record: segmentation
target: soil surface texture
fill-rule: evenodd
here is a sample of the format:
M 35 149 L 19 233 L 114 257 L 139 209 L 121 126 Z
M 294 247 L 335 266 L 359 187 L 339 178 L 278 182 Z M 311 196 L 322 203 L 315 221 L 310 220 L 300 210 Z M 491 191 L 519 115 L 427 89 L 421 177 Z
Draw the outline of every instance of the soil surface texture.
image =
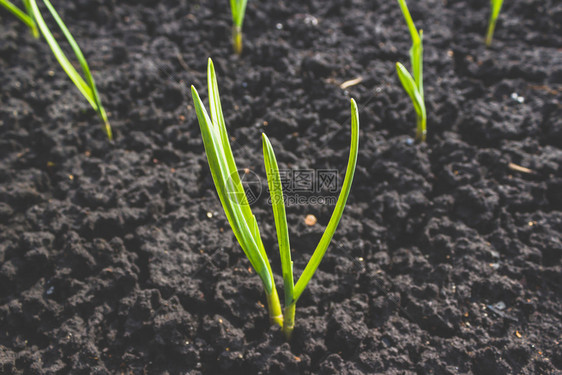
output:
M 359 0 L 249 1 L 244 25 L 245 41 L 242 57 L 233 56 L 230 41 L 231 20 L 228 1 L 52 0 L 86 55 L 114 129 L 115 141 L 109 144 L 96 115 L 59 66 L 44 40 L 35 40 L 24 24 L 0 9 L 0 374 L 558 374 L 562 372 L 562 2 L 555 0 L 511 0 L 504 3 L 491 49 L 483 46 L 489 13 L 489 0 L 411 0 L 409 6 L 416 26 L 424 31 L 424 77 L 428 122 L 427 144 L 415 144 L 415 112 L 395 73 L 396 61 L 409 66 L 410 37 L 396 0 Z M 345 214 L 322 264 L 297 305 L 296 328 L 291 343 L 285 342 L 279 329 L 269 325 L 262 285 L 232 234 L 212 182 L 189 89 L 193 83 L 207 102 L 206 66 L 208 56 L 215 62 L 226 122 L 238 166 L 259 176 L 249 187 L 257 198 L 252 206 L 282 294 L 280 263 L 262 156 L 261 132 L 268 133 L 282 169 L 294 172 L 336 170 L 341 187 L 349 152 L 351 96 L 359 105 L 361 127 L 359 161 Z M 307 200 L 287 207 L 295 274 L 300 275 L 329 220 L 334 205 L 317 203 L 338 195 L 325 188 L 318 192 L 287 191 L 285 195 Z M 357 83 L 341 89 L 341 83 L 360 77 Z M 304 222 L 308 214 L 318 218 L 314 226 Z

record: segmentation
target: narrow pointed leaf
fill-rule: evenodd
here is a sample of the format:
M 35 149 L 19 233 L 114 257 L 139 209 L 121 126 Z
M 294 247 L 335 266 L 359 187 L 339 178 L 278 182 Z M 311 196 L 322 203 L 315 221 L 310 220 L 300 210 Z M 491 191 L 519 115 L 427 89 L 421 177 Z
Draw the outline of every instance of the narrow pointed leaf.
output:
M 240 28 L 242 27 L 246 8 L 247 4 L 247 0 L 230 0 L 231 9 L 233 21 L 234 24 Z
M 359 141 L 359 117 L 356 102 L 351 98 L 351 134 L 351 141 L 350 154 L 345 177 L 341 191 L 333 213 L 324 233 L 321 238 L 317 247 L 295 286 L 294 291 L 293 300 L 296 302 L 303 292 L 319 265 L 329 245 L 341 218 L 348 198 L 356 166 L 358 153 Z
M 503 0 L 491 0 L 491 9 L 488 28 L 486 39 L 486 46 L 490 46 L 492 42 L 494 32 L 497 20 L 499 16 L 503 2 Z
M 217 80 L 213 62 L 209 57 L 208 62 L 207 76 L 209 88 L 209 101 L 212 123 L 215 133 L 220 141 L 222 152 L 226 161 L 228 169 L 228 174 L 226 177 L 230 179 L 235 188 L 231 198 L 236 198 L 240 210 L 245 220 L 252 232 L 253 239 L 260 251 L 262 258 L 267 259 L 267 254 L 266 254 L 255 218 L 251 211 L 249 203 L 242 184 L 230 144 L 222 110 Z M 271 275 L 272 273 L 269 262 L 265 262 Z
M 259 232 L 256 221 L 253 215 L 247 219 L 242 210 L 244 206 L 238 197 L 245 197 L 245 193 L 241 184 L 237 184 L 231 176 L 238 171 L 229 169 L 231 164 L 227 159 L 232 156 L 231 152 L 226 152 L 223 147 L 220 129 L 210 118 L 195 88 L 192 85 L 192 95 L 211 172 L 219 198 L 232 229 L 245 254 L 261 279 L 268 294 L 273 290 L 273 278 L 261 239 L 256 241 L 256 237 L 259 238 Z M 213 93 L 214 97 L 218 98 L 218 91 Z M 210 91 L 214 91 L 210 82 Z M 222 112 L 216 114 L 222 116 Z
M 71 63 L 52 34 L 40 12 L 36 0 L 28 0 L 30 9 L 38 26 L 56 58 L 64 70 L 75 85 L 97 113 L 104 124 L 104 129 L 109 139 L 112 140 L 112 132 L 107 117 L 106 113 L 101 103 L 97 89 L 85 58 L 75 40 L 54 8 L 48 0 L 43 0 L 44 3 L 68 41 L 76 56 L 80 64 L 86 80 L 83 79 Z
M 280 174 L 276 157 L 268 137 L 263 132 L 262 137 L 264 160 L 270 195 L 277 235 L 284 283 L 285 303 L 287 305 L 291 303 L 293 299 L 293 291 L 294 287 L 293 274 L 290 245 L 284 200 Z
M 58 61 L 64 70 L 83 95 L 89 102 L 92 107 L 97 111 L 97 105 L 93 99 L 93 95 L 89 86 L 88 85 L 72 65 L 53 36 L 45 22 L 37 6 L 36 0 L 30 0 L 31 8 L 38 26 Z
M 407 24 L 409 31 L 411 35 L 412 42 L 414 45 L 420 43 L 420 37 L 415 26 L 408 8 L 405 0 L 398 0 L 401 10 Z
M 421 97 L 418 92 L 416 84 L 413 78 L 407 70 L 399 61 L 396 65 L 398 75 L 404 89 L 410 97 L 414 106 L 417 115 L 421 117 L 425 117 L 425 106 Z
M 241 185 L 241 181 L 229 141 L 221 105 L 219 92 L 214 65 L 210 58 L 208 61 L 207 77 L 209 86 L 209 98 L 211 117 L 213 126 L 219 137 L 226 159 L 230 174 L 229 176 L 233 181 L 236 186 Z M 241 201 L 242 208 L 247 221 L 251 220 L 252 215 L 247 201 L 245 202 Z M 239 198 L 243 199 L 246 198 L 245 193 Z
M 423 43 L 422 45 L 423 32 L 424 31 L 420 30 L 420 42 L 416 44 L 413 44 L 410 50 L 410 56 L 411 62 L 414 81 L 415 81 L 418 92 L 423 102 L 424 97 L 423 88 Z
M 106 112 L 101 103 L 101 100 L 93 77 L 89 68 L 89 66 L 79 46 L 70 32 L 49 0 L 43 0 L 44 3 L 67 40 L 73 51 L 81 67 L 87 84 L 91 91 L 91 99 L 96 105 L 92 106 L 98 113 L 99 116 L 104 123 L 104 129 L 110 141 L 113 137 L 111 128 L 108 121 Z
M 501 10 L 502 4 L 503 4 L 503 0 L 491 0 L 491 9 L 492 7 L 491 15 L 493 19 L 497 19 Z

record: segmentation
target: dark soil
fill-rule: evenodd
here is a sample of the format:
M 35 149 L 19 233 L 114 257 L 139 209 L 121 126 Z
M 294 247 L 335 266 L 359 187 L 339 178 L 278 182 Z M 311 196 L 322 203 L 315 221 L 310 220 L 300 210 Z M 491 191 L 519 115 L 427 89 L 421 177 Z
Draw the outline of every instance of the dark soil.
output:
M 396 76 L 394 62 L 408 63 L 409 36 L 396 1 L 374 0 L 249 1 L 245 25 L 245 49 L 241 59 L 231 55 L 228 1 L 173 1 L 53 0 L 87 56 L 117 137 L 114 144 L 108 144 L 96 115 L 62 71 L 43 41 L 34 40 L 24 25 L 3 10 L 0 14 L 0 374 L 366 374 L 552 374 L 562 372 L 562 95 L 562 3 L 555 0 L 506 0 L 491 49 L 484 49 L 489 0 L 437 0 L 409 1 L 413 19 L 424 32 L 426 102 L 428 111 L 428 144 L 412 144 L 416 124 L 413 109 Z M 297 326 L 291 343 L 285 343 L 278 328 L 269 327 L 262 286 L 235 240 L 216 197 L 187 85 L 194 83 L 205 97 L 207 56 L 214 58 L 227 123 L 239 165 L 264 177 L 260 132 L 268 133 L 282 168 L 345 170 L 349 144 L 349 97 L 354 97 L 360 105 L 361 130 L 359 163 L 348 206 L 329 251 L 297 307 Z M 296 274 L 301 272 L 329 219 L 333 207 L 295 204 L 287 209 Z M 275 273 L 281 273 L 271 210 L 264 194 L 253 206 Z M 338 85 L 360 75 L 362 82 L 343 91 Z M 310 227 L 303 222 L 306 214 L 315 214 L 319 223 Z

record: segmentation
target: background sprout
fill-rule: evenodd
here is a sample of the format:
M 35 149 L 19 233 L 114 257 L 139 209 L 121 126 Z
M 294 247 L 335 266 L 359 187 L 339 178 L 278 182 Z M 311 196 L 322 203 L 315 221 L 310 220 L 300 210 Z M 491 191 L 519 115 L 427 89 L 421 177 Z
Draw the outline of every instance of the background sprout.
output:
M 426 111 L 424 98 L 423 81 L 423 31 L 418 32 L 413 22 L 405 0 L 398 0 L 402 12 L 406 21 L 412 40 L 412 45 L 409 51 L 411 64 L 413 73 L 413 77 L 401 63 L 397 62 L 396 67 L 399 78 L 405 90 L 411 99 L 417 114 L 417 123 L 416 140 L 423 142 L 426 140 Z
M 195 88 L 192 85 L 192 94 L 208 161 L 218 195 L 228 220 L 238 241 L 253 267 L 262 280 L 267 297 L 270 321 L 281 326 L 286 338 L 290 339 L 295 323 L 295 312 L 296 304 L 322 260 L 341 218 L 349 195 L 357 161 L 359 138 L 359 119 L 356 102 L 351 98 L 352 126 L 351 148 L 344 182 L 332 216 L 314 252 L 296 284 L 293 278 L 293 263 L 291 259 L 288 230 L 281 182 L 277 161 L 272 147 L 266 135 L 262 134 L 263 151 L 280 253 L 284 285 L 285 307 L 283 316 L 272 272 L 259 232 L 258 226 L 249 206 L 236 166 L 230 146 L 222 112 L 214 67 L 210 58 L 207 72 L 208 80 L 211 117 L 210 118 Z
M 487 47 L 490 47 L 491 45 L 495 28 L 497 19 L 499 15 L 503 2 L 503 0 L 491 0 L 490 5 L 491 3 L 491 11 L 487 33 L 485 42 Z
M 112 131 L 105 110 L 102 106 L 98 91 L 86 60 L 78 45 L 70 32 L 52 5 L 49 0 L 42 0 L 68 41 L 78 60 L 86 80 L 82 78 L 70 62 L 55 39 L 45 22 L 37 5 L 36 0 L 22 0 L 27 14 L 20 9 L 8 0 L 0 0 L 0 4 L 31 28 L 32 32 L 35 37 L 39 36 L 38 27 L 45 38 L 56 58 L 64 70 L 82 94 L 98 114 L 103 123 L 104 130 L 109 140 L 113 140 Z
M 86 79 L 84 80 L 72 65 L 62 50 L 42 16 L 38 6 L 36 0 L 22 0 L 27 14 L 7 0 L 0 0 L 0 4 L 31 28 L 33 35 L 38 36 L 37 26 L 38 26 L 58 61 L 66 73 L 98 114 L 103 123 L 103 127 L 108 139 L 111 141 L 113 136 L 105 110 L 102 105 L 97 88 L 83 53 L 70 32 L 49 0 L 43 0 L 43 2 L 55 20 L 75 54 Z
M 242 33 L 242 29 L 245 13 L 247 2 L 247 0 L 230 0 L 231 10 L 233 22 L 232 33 L 232 42 L 235 53 L 239 55 L 241 54 L 243 48 Z
M 20 9 L 8 0 L 0 0 L 0 4 L 29 27 L 34 37 L 37 38 L 39 37 L 39 33 L 31 11 L 29 0 L 25 0 L 23 1 L 27 14 Z
M 29 8 L 40 30 L 56 58 L 69 77 L 97 113 L 103 123 L 104 130 L 109 140 L 113 140 L 112 131 L 106 113 L 103 107 L 91 72 L 84 56 L 78 45 L 70 32 L 52 5 L 49 0 L 43 0 L 44 3 L 66 38 L 80 64 L 85 80 L 79 74 L 70 62 L 55 39 L 43 18 L 35 0 L 28 0 L 29 4 Z

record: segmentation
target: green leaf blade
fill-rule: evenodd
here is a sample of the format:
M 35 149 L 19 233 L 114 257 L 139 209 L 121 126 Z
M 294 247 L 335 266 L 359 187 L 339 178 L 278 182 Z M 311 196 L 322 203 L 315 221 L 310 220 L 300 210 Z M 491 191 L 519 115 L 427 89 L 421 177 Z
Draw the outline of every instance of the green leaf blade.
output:
M 397 74 L 404 89 L 410 97 L 417 115 L 417 129 L 416 138 L 421 141 L 425 141 L 426 133 L 426 110 L 424 100 L 417 88 L 415 80 L 407 70 L 401 63 L 397 62 L 396 64 Z
M 503 0 L 491 0 L 491 9 L 488 27 L 486 38 L 485 42 L 487 47 L 491 46 L 496 24 L 500 13 L 503 2 Z
M 30 0 L 30 5 L 39 28 L 45 38 L 57 60 L 67 74 L 82 94 L 89 102 L 92 107 L 97 111 L 97 105 L 93 99 L 93 95 L 90 88 L 72 65 L 62 50 L 47 26 L 41 14 L 37 5 L 36 0 Z
M 303 272 L 295 285 L 293 298 L 295 302 L 302 294 L 319 265 L 330 243 L 341 218 L 348 198 L 355 171 L 358 156 L 359 138 L 359 116 L 356 102 L 351 98 L 351 127 L 352 131 L 350 153 L 343 185 L 335 207 L 329 222 L 324 233 L 321 238 L 318 245 Z
M 234 51 L 237 55 L 241 55 L 243 47 L 243 42 L 242 29 L 246 8 L 247 4 L 247 0 L 230 0 L 233 26 L 232 27 L 232 44 Z
M 233 22 L 238 28 L 242 28 L 246 9 L 247 5 L 247 0 L 230 0 L 231 10 L 232 14 Z
M 398 0 L 400 7 L 410 33 L 412 41 L 412 45 L 409 51 L 413 77 L 399 62 L 396 66 L 398 75 L 403 87 L 410 97 L 416 111 L 417 117 L 417 126 L 416 139 L 423 142 L 426 137 L 426 113 L 424 97 L 423 76 L 423 30 L 417 31 L 408 8 L 405 0 Z
M 233 183 L 238 186 L 241 182 L 236 164 L 229 141 L 221 105 L 219 92 L 214 65 L 211 59 L 208 59 L 207 78 L 209 86 L 208 91 L 212 124 L 219 137 L 229 170 L 233 174 L 229 177 L 233 179 Z M 245 206 L 244 213 L 247 220 L 250 220 L 252 216 L 251 212 L 247 203 L 239 202 Z
M 257 245 L 263 259 L 267 259 L 267 255 L 265 251 L 254 215 L 253 215 L 246 195 L 244 191 L 230 144 L 222 110 L 216 74 L 212 60 L 209 57 L 208 61 L 207 76 L 209 88 L 209 97 L 211 117 L 213 126 L 221 145 L 223 156 L 226 161 L 228 170 L 228 177 L 232 182 L 236 190 L 232 195 L 237 199 L 237 203 L 242 214 L 246 222 L 251 230 L 254 241 Z M 269 262 L 265 262 L 270 274 L 272 274 Z M 254 221 L 256 229 L 254 231 Z
M 279 248 L 284 283 L 285 303 L 287 305 L 291 303 L 293 299 L 294 282 L 293 277 L 293 263 L 291 259 L 291 254 L 285 206 L 279 169 L 276 157 L 268 137 L 262 132 L 262 140 L 265 166 L 274 218 Z
M 497 19 L 501 10 L 502 4 L 503 4 L 503 0 L 491 0 L 492 16 L 493 19 Z
M 423 46 L 422 41 L 423 35 L 423 31 L 420 30 L 420 36 L 419 43 L 413 44 L 409 52 L 412 67 L 413 77 L 416 84 L 417 90 L 423 102 L 424 97 L 423 86 Z
M 420 37 L 418 33 L 410 13 L 405 0 L 398 0 L 398 2 L 410 33 L 412 41 L 412 44 L 419 44 L 420 42 Z
M 10 12 L 17 18 L 28 26 L 31 30 L 34 36 L 38 38 L 37 26 L 33 19 L 28 12 L 28 15 L 8 0 L 0 0 L 0 5 L 2 6 Z M 24 5 L 28 11 L 29 7 L 28 0 L 24 0 Z
M 112 131 L 105 110 L 102 105 L 94 80 L 84 56 L 78 45 L 70 32 L 52 5 L 49 0 L 42 0 L 67 40 L 80 64 L 82 70 L 86 79 L 85 81 L 70 62 L 68 58 L 61 48 L 48 27 L 37 5 L 36 0 L 29 0 L 29 7 L 40 30 L 60 65 L 75 85 L 97 113 L 104 125 L 104 130 L 109 140 L 113 139 Z
M 403 87 L 406 92 L 410 97 L 415 109 L 418 116 L 422 116 L 422 100 L 418 92 L 416 84 L 414 79 L 404 66 L 398 62 L 396 64 L 397 73 L 400 81 Z
M 192 95 L 200 127 L 204 145 L 211 172 L 219 198 L 231 227 L 239 243 L 252 266 L 260 277 L 268 294 L 272 291 L 274 285 L 272 272 L 263 247 L 255 218 L 250 212 L 250 217 L 245 210 L 249 210 L 246 196 L 241 183 L 237 183 L 232 176 L 237 175 L 237 170 L 231 170 L 229 158 L 233 158 L 231 153 L 226 153 L 223 146 L 220 128 L 210 118 L 195 88 L 192 85 Z M 209 81 L 210 91 L 214 89 Z M 215 98 L 218 92 L 214 92 Z M 245 197 L 241 201 L 239 197 Z

